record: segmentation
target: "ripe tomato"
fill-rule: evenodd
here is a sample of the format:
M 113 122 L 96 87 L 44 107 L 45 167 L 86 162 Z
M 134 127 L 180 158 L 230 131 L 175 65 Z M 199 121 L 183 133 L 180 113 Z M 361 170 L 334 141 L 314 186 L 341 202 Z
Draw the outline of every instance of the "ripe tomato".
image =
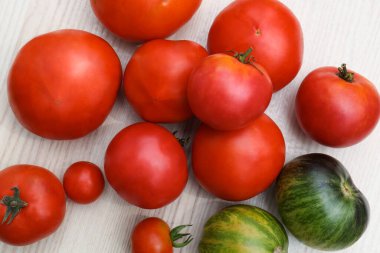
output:
M 344 63 L 341 68 L 329 67 L 323 67 L 315 70 L 306 77 L 299 88 L 296 99 L 296 115 L 301 128 L 316 141 L 322 144 L 333 147 L 345 147 L 356 144 L 365 138 L 375 127 L 379 119 L 380 111 L 380 101 L 379 94 L 373 84 L 364 77 L 357 73 L 347 70 Z
M 22 125 L 32 132 L 43 137 L 53 139 L 72 139 L 84 136 L 99 127 L 108 115 L 115 101 L 121 80 L 121 65 L 117 55 L 110 45 L 101 38 L 87 32 L 76 30 L 61 30 L 39 36 L 27 43 L 20 51 L 14 62 L 9 75 L 8 84 L 8 95 L 10 104 L 14 113 Z
M 6 243 L 14 245 L 21 246 L 33 243 L 46 237 L 56 231 L 64 219 L 66 207 L 65 193 L 62 185 L 56 176 L 45 168 L 29 165 L 16 165 L 0 171 L 0 198 L 2 198 L 0 205 L 0 216 L 2 221 L 0 225 L 0 240 Z
M 215 129 L 222 130 L 232 130 L 242 128 L 252 120 L 260 116 L 265 110 L 270 102 L 273 88 L 269 77 L 264 69 L 255 63 L 249 63 L 247 57 L 251 50 L 248 50 L 246 54 L 235 55 L 239 59 L 223 54 L 212 55 L 203 60 L 199 66 L 195 69 L 190 77 L 188 85 L 188 98 L 190 106 L 194 114 L 202 121 L 206 124 Z
M 249 123 L 245 128 L 232 131 L 218 131 L 203 125 L 198 129 L 194 138 L 192 150 L 192 158 L 193 170 L 196 178 L 203 188 L 214 195 L 220 198 L 231 201 L 241 201 L 253 197 L 267 189 L 272 183 L 280 172 L 285 160 L 285 143 L 281 131 L 275 123 L 267 116 L 264 114 L 257 119 Z
M 127 40 L 136 42 L 141 41 L 145 41 L 155 39 L 162 39 L 170 35 L 176 31 L 188 21 L 193 15 L 201 4 L 201 0 L 192 0 L 188 1 L 178 0 L 114 0 L 91 0 L 91 5 L 95 14 L 98 18 L 110 31 Z
M 92 202 L 96 200 L 101 194 L 104 188 L 105 182 L 101 171 L 98 166 L 89 162 L 81 161 L 71 165 L 66 171 L 64 175 L 63 181 L 63 185 L 67 196 L 75 202 L 83 204 L 87 204 Z
M 208 40 L 208 48 L 211 54 L 222 53 L 231 50 L 240 51 L 245 50 L 249 47 L 253 47 L 253 55 L 258 63 L 262 65 L 267 71 L 273 83 L 274 91 L 278 91 L 291 82 L 297 74 L 301 67 L 303 55 L 303 36 L 301 27 L 297 19 L 289 9 L 283 4 L 276 0 L 237 0 L 224 9 L 216 18 L 210 30 Z
M 192 236 L 188 234 L 181 234 L 180 231 L 184 228 L 188 226 L 186 225 L 179 226 L 171 230 L 170 229 L 166 222 L 158 218 L 148 218 L 140 222 L 135 228 L 132 234 L 132 253 L 173 253 L 173 247 L 178 248 L 184 247 L 189 244 L 192 240 Z M 182 242 L 178 242 L 176 241 L 182 238 L 186 239 Z
M 108 146 L 105 157 L 105 173 L 108 180 L 111 185 L 117 192 L 120 196 L 130 203 L 139 207 L 147 209 L 154 209 L 162 207 L 173 201 L 181 194 L 187 182 L 188 176 L 186 156 L 183 149 L 173 134 L 161 126 L 150 123 L 137 123 L 127 127 L 117 134 Z
M 193 117 L 187 101 L 187 85 L 188 79 L 194 67 L 198 65 L 202 59 L 208 55 L 207 51 L 197 43 L 189 41 L 180 41 L 154 40 L 147 43 L 137 49 L 126 67 L 124 78 L 124 83 L 125 93 L 129 102 L 144 120 L 154 122 L 166 122 L 170 123 L 183 121 Z

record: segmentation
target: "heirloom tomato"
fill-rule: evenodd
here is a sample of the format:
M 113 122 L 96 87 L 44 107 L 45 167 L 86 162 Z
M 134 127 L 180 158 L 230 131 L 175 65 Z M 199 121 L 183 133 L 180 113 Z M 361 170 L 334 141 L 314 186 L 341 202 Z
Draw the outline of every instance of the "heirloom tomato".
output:
M 51 139 L 73 139 L 81 137 L 93 131 L 101 125 L 113 107 L 121 81 L 121 66 L 118 56 L 110 45 L 100 37 L 84 31 L 76 30 L 60 30 L 36 37 L 27 43 L 19 52 L 10 71 L 8 82 L 8 96 L 11 107 L 16 117 L 23 126 L 39 136 Z
M 46 169 L 41 167 L 30 165 L 15 165 L 0 171 L 0 215 L 1 219 L 0 230 L 0 240 L 11 245 L 21 246 L 31 244 L 48 236 L 57 230 L 64 218 L 66 209 L 66 201 L 64 189 L 60 181 L 53 173 Z
M 315 70 L 306 77 L 299 88 L 296 98 L 296 115 L 301 128 L 316 141 L 322 144 L 333 147 L 345 147 L 353 145 L 364 139 L 375 127 L 379 119 L 380 113 L 380 97 L 374 85 L 364 77 L 359 74 L 347 69 L 344 63 L 341 68 L 329 67 L 323 67 Z
M 211 54 L 220 53 L 224 53 L 228 51 L 241 51 L 246 50 L 249 46 L 253 48 L 252 56 L 254 56 L 255 60 L 266 69 L 273 83 L 274 91 L 278 91 L 291 82 L 297 74 L 301 67 L 303 55 L 303 36 L 301 27 L 299 22 L 293 13 L 283 4 L 277 0 L 236 0 L 224 9 L 216 18 L 210 30 L 208 40 L 208 48 Z

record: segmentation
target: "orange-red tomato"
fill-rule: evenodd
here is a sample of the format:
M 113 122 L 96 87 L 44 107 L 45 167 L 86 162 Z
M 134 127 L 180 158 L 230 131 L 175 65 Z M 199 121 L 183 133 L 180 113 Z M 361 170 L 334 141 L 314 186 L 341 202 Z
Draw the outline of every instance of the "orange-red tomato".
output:
M 133 107 L 144 120 L 154 122 L 165 122 L 170 123 L 183 121 L 192 117 L 192 113 L 189 107 L 187 99 L 187 84 L 189 76 L 193 70 L 208 54 L 204 48 L 195 42 L 185 41 L 153 40 L 145 44 L 138 48 L 127 65 L 124 77 L 124 85 L 126 97 Z
M 138 224 L 134 229 L 132 235 L 132 253 L 173 253 L 173 247 L 177 248 L 181 248 L 186 246 L 193 240 L 192 236 L 188 233 L 180 233 L 182 229 L 190 225 L 183 225 L 176 227 L 171 230 L 170 229 L 166 222 L 158 218 L 153 217 L 145 219 Z M 178 242 L 178 240 L 182 240 L 182 242 Z
M 174 201 L 182 192 L 187 182 L 188 176 L 186 156 L 183 149 L 173 134 L 161 126 L 146 122 L 142 123 L 137 123 L 127 127 L 117 134 L 108 146 L 105 157 L 105 174 L 110 184 L 120 196 L 130 203 L 139 207 L 147 209 L 153 209 L 162 207 Z
M 201 4 L 201 0 L 114 0 L 91 0 L 91 5 L 94 12 L 98 18 L 110 31 L 123 38 L 129 41 L 145 41 L 155 39 L 163 39 L 175 32 L 191 18 Z
M 41 167 L 30 165 L 15 165 L 0 171 L 0 197 L 1 201 L 0 206 L 0 240 L 6 243 L 14 245 L 21 246 L 33 243 L 46 237 L 56 231 L 64 219 L 66 208 L 66 201 L 64 189 L 61 183 L 55 175 L 46 169 Z M 7 217 L 7 209 L 12 210 Z
M 331 67 L 324 67 L 316 69 L 307 76 L 302 83 L 298 91 L 296 99 L 296 113 L 299 124 L 304 131 L 306 133 L 319 143 L 333 147 L 345 147 L 353 145 L 359 142 L 369 135 L 375 127 L 379 119 L 380 113 L 380 101 L 379 94 L 373 84 L 364 77 L 357 73 L 346 69 L 345 64 L 341 68 Z
M 103 191 L 105 183 L 102 173 L 99 167 L 92 163 L 84 161 L 80 161 L 73 164 L 67 169 L 64 175 L 63 181 L 63 185 L 66 193 L 69 198 L 75 202 L 82 204 L 87 204 L 95 201 L 100 196 Z
M 291 82 L 297 74 L 302 64 L 303 52 L 303 36 L 301 27 L 297 19 L 289 9 L 283 4 L 277 0 L 235 0 L 219 14 L 215 20 L 210 30 L 208 40 L 208 48 L 211 54 L 219 53 L 223 53 L 230 50 L 237 51 L 244 51 L 249 47 L 253 47 L 253 55 L 258 63 L 266 69 L 273 83 L 274 91 L 278 91 Z
M 172 242 L 170 236 L 170 229 L 166 222 L 158 218 L 147 218 L 138 224 L 135 228 L 132 235 L 132 253 L 172 253 L 173 249 Z
M 248 60 L 242 56 L 242 62 L 229 55 L 221 54 L 216 54 L 205 58 L 197 68 L 193 72 L 189 79 L 188 88 L 188 98 L 190 106 L 193 112 L 200 120 L 214 129 L 223 130 L 232 130 L 242 128 L 254 119 L 262 115 L 269 104 L 272 96 L 272 84 L 270 79 L 265 70 L 260 66 L 254 63 L 247 63 Z
M 82 137 L 99 127 L 103 122 L 113 107 L 121 81 L 121 65 L 117 55 L 110 45 L 102 38 L 84 31 L 76 30 L 61 30 L 39 36 L 28 42 L 19 52 L 10 71 L 8 82 L 8 96 L 11 107 L 17 118 L 24 127 L 36 134 L 43 137 L 53 139 L 72 139 Z
M 267 116 L 264 113 L 261 117 L 249 123 L 245 128 L 232 131 L 220 131 L 210 128 L 205 125 L 201 125 L 197 131 L 194 138 L 192 150 L 192 160 L 193 170 L 196 178 L 203 188 L 214 195 L 220 198 L 231 201 L 240 201 L 248 199 L 255 196 L 268 188 L 276 178 L 280 172 L 285 160 L 285 144 L 283 136 L 277 125 Z

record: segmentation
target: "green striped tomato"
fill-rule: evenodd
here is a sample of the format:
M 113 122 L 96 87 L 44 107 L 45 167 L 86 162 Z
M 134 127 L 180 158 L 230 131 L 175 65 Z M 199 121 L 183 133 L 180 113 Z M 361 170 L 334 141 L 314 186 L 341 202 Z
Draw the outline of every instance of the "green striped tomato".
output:
M 293 160 L 284 167 L 278 179 L 276 187 L 276 199 L 281 217 L 285 225 L 294 236 L 307 245 L 311 247 L 323 250 L 337 250 L 345 248 L 351 245 L 359 239 L 366 229 L 369 218 L 369 207 L 366 198 L 356 187 L 353 183 L 348 172 L 340 162 L 330 156 L 322 154 L 309 154 L 297 158 Z
M 235 205 L 223 209 L 210 218 L 205 225 L 203 235 L 198 248 L 200 253 L 288 253 L 288 238 L 285 230 L 279 221 L 272 215 L 266 211 L 257 207 L 245 205 Z

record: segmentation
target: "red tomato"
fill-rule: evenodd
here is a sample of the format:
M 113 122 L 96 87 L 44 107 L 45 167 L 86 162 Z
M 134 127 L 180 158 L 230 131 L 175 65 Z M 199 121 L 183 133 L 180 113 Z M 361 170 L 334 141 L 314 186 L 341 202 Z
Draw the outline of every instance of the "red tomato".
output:
M 242 128 L 252 120 L 260 116 L 265 110 L 270 102 L 273 88 L 270 79 L 263 68 L 256 64 L 250 65 L 242 55 L 241 62 L 233 57 L 223 54 L 216 54 L 208 57 L 196 68 L 190 77 L 188 85 L 188 98 L 190 106 L 194 114 L 202 121 L 206 124 L 215 129 L 222 130 L 232 130 Z
M 170 35 L 176 31 L 188 21 L 193 15 L 201 4 L 201 0 L 191 0 L 189 1 L 177 0 L 97 0 L 91 0 L 92 8 L 98 18 L 110 31 L 123 38 L 129 41 L 145 41 L 155 39 L 162 39 Z
M 222 53 L 230 50 L 239 51 L 245 50 L 249 47 L 253 47 L 253 55 L 258 63 L 262 65 L 267 71 L 273 83 L 274 91 L 278 91 L 291 82 L 297 74 L 301 67 L 303 55 L 303 36 L 301 27 L 297 19 L 289 9 L 283 4 L 276 0 L 238 0 L 233 2 L 220 13 L 215 20 L 210 30 L 208 40 L 208 48 L 211 54 Z
M 75 202 L 83 204 L 87 204 L 95 201 L 101 194 L 104 188 L 105 182 L 101 171 L 98 166 L 89 162 L 81 161 L 71 165 L 66 171 L 64 175 L 63 181 L 63 185 L 67 196 Z
M 180 248 L 185 246 L 189 244 L 192 240 L 192 236 L 188 234 L 182 234 L 178 233 L 186 226 L 181 226 L 177 227 L 172 230 L 171 231 L 169 227 L 166 222 L 158 218 L 147 218 L 139 223 L 135 228 L 132 234 L 132 253 L 173 253 L 173 247 Z M 181 243 L 176 242 L 177 240 L 185 237 L 185 241 Z
M 223 199 L 231 201 L 242 201 L 253 197 L 267 189 L 277 177 L 285 161 L 285 143 L 281 131 L 275 123 L 267 116 L 265 114 L 251 122 L 245 128 L 233 131 L 220 131 L 210 128 L 205 125 L 201 125 L 194 138 L 192 150 L 192 161 L 194 173 L 196 178 L 204 189 L 216 196 Z
M 129 102 L 144 120 L 154 122 L 166 122 L 170 123 L 183 121 L 193 117 L 187 101 L 187 85 L 188 79 L 194 67 L 198 65 L 202 59 L 208 55 L 207 51 L 197 43 L 189 41 L 179 41 L 155 40 L 147 43 L 137 49 L 128 64 L 125 71 L 124 82 L 125 93 Z
M 347 70 L 345 64 L 339 69 L 333 67 L 323 67 L 315 70 L 306 77 L 299 88 L 296 99 L 296 113 L 298 121 L 302 129 L 315 140 L 322 144 L 333 147 L 345 147 L 353 145 L 364 139 L 375 127 L 379 119 L 380 111 L 380 101 L 379 94 L 373 84 L 364 77 L 357 73 Z
M 0 240 L 6 243 L 14 245 L 21 246 L 33 243 L 46 237 L 56 231 L 64 219 L 66 207 L 65 193 L 62 185 L 56 176 L 45 168 L 29 165 L 16 165 L 0 171 L 0 197 L 2 200 L 0 203 L 0 215 L 2 222 L 0 225 Z M 11 211 L 7 216 L 7 210 Z
M 182 147 L 172 133 L 160 126 L 150 123 L 137 123 L 124 129 L 116 135 L 109 145 L 105 157 L 105 173 L 108 180 L 111 185 L 117 192 L 120 196 L 130 203 L 139 207 L 147 209 L 153 209 L 163 207 L 176 199 L 182 192 L 187 182 L 188 176 L 186 156 Z
M 30 131 L 42 137 L 53 139 L 72 139 L 84 136 L 100 126 L 111 110 L 115 101 L 121 80 L 121 65 L 117 55 L 110 45 L 101 38 L 87 32 L 76 30 L 61 30 L 42 35 L 33 39 L 22 48 L 14 62 L 8 78 L 8 93 L 10 105 L 20 123 Z

